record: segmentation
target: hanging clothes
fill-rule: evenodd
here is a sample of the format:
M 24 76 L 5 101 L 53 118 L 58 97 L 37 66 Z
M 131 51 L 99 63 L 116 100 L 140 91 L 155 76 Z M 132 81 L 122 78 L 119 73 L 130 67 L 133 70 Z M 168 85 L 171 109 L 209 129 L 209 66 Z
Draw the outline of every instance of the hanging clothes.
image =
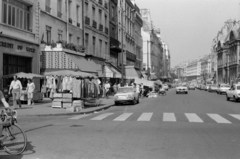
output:
M 63 78 L 62 84 L 62 88 L 63 92 L 65 90 L 67 90 L 67 81 L 68 81 L 66 76 L 64 77 Z

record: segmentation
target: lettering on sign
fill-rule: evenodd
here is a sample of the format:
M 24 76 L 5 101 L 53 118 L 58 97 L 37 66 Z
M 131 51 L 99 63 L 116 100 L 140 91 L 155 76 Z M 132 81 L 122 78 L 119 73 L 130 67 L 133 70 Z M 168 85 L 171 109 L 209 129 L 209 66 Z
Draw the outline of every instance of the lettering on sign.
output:
M 35 49 L 33 48 L 26 47 L 26 51 L 31 52 L 35 52 Z
M 0 41 L 0 47 L 11 48 L 12 50 L 14 45 L 10 43 Z
M 23 46 L 19 45 L 17 47 L 18 50 L 22 50 L 23 48 Z

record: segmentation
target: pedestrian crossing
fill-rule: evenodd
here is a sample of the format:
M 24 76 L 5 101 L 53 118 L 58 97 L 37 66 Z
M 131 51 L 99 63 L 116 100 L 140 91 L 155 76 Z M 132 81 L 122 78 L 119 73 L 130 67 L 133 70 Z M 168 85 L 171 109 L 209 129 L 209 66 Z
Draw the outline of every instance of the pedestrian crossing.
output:
M 160 113 L 147 112 L 139 113 L 132 113 L 128 112 L 124 113 L 116 113 L 110 112 L 108 113 L 96 114 L 92 114 L 80 115 L 74 116 L 67 119 L 74 120 L 81 120 L 100 121 L 107 120 L 117 122 L 131 121 L 144 122 L 149 121 L 153 121 L 170 122 L 168 123 L 175 122 L 180 122 L 199 123 L 208 123 L 229 124 L 240 124 L 240 114 L 217 114 L 209 113 L 205 114 L 187 113 L 174 113 L 170 112 Z

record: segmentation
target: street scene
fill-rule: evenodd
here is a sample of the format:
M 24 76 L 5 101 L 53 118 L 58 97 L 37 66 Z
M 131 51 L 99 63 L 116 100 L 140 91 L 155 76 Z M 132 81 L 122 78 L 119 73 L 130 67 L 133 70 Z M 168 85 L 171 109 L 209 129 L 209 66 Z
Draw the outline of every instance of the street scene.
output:
M 240 89 L 240 0 L 234 0 L 100 0 L 0 0 L 0 159 L 240 159 Z

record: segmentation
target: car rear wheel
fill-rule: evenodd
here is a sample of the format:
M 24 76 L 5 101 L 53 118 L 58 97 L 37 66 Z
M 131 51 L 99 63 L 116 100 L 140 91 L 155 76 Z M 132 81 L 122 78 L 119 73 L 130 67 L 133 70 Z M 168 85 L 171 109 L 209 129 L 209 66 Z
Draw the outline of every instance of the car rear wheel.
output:
M 115 102 L 116 107 L 118 105 L 120 104 L 117 102 Z
M 178 92 L 175 93 L 178 94 Z

